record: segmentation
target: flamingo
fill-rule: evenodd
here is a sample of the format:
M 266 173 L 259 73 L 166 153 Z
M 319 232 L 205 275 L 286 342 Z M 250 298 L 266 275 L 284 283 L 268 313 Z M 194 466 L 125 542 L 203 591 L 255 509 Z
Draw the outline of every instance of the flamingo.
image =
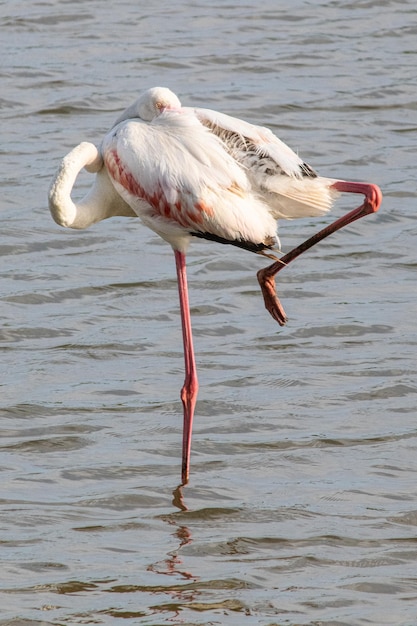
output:
M 209 109 L 182 106 L 177 96 L 167 88 L 156 87 L 145 92 L 121 114 L 98 148 L 90 142 L 82 142 L 64 157 L 49 189 L 49 207 L 54 220 L 64 227 L 80 229 L 112 216 L 135 216 L 172 246 L 175 258 L 182 327 L 185 365 L 185 379 L 180 393 L 183 406 L 182 485 L 189 481 L 192 426 L 198 390 L 198 382 L 192 336 L 186 270 L 186 252 L 191 239 L 201 238 L 235 246 L 272 258 L 274 262 L 257 273 L 266 309 L 281 326 L 288 320 L 275 290 L 275 275 L 303 252 L 332 233 L 360 218 L 378 210 L 383 196 L 376 185 L 321 177 L 294 152 L 268 129 Z M 276 220 L 325 215 L 341 192 L 364 194 L 364 203 L 326 227 L 279 259 L 276 255 L 279 245 Z M 71 200 L 71 191 L 82 167 L 96 175 L 93 186 L 82 201 L 76 204 Z

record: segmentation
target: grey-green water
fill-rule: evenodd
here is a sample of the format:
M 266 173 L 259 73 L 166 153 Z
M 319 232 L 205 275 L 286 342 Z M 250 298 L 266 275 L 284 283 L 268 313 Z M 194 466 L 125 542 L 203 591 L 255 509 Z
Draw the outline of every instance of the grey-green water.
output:
M 245 625 L 412 626 L 417 623 L 417 602 L 416 219 L 415 167 L 417 150 L 417 15 L 414 1 L 187 2 L 13 1 L 0 3 L 1 229 L 0 239 L 1 359 L 0 625 L 20 626 L 43 624 Z M 80 233 L 61 229 L 49 217 L 46 192 L 60 158 L 80 140 L 98 141 L 117 115 L 144 88 L 164 84 L 178 93 L 184 103 L 215 108 L 270 127 L 323 175 L 379 183 L 385 196 L 380 213 L 361 221 L 320 244 L 279 275 L 279 290 L 290 320 L 281 330 L 264 310 L 255 274 L 266 261 L 237 249 L 196 241 L 189 254 L 190 297 L 201 388 L 196 412 L 190 484 L 179 494 L 181 427 L 179 392 L 183 378 L 183 361 L 173 255 L 167 245 L 132 219 L 109 220 Z M 279 230 L 286 251 L 331 219 L 283 223 Z M 354 206 L 352 197 L 340 201 L 335 216 Z M 77 188 L 80 196 L 91 183 L 86 173 Z

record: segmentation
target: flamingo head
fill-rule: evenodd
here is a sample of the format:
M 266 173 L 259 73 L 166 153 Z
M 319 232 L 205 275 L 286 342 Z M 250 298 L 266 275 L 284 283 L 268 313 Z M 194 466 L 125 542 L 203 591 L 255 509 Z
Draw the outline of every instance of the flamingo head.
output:
M 120 115 L 115 124 L 115 125 L 125 120 L 130 119 L 139 118 L 144 121 L 150 122 L 166 110 L 177 110 L 181 108 L 181 103 L 177 96 L 172 91 L 167 88 L 161 87 L 155 87 L 147 90 L 129 107 Z

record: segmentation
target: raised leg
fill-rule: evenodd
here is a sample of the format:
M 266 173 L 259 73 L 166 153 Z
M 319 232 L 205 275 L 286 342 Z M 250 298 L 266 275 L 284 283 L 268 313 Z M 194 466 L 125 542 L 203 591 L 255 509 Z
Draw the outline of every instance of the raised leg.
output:
M 183 337 L 185 366 L 185 380 L 181 392 L 181 398 L 183 405 L 183 434 L 182 457 L 182 483 L 187 484 L 189 476 L 192 428 L 195 407 L 198 391 L 198 381 L 194 355 L 187 283 L 185 254 L 174 249 L 175 256 L 180 305 Z
M 372 184 L 341 181 L 337 181 L 332 186 L 340 192 L 359 193 L 364 195 L 365 199 L 362 205 L 343 216 L 308 239 L 285 255 L 278 261 L 267 267 L 258 271 L 257 276 L 263 295 L 266 308 L 277 322 L 282 326 L 286 323 L 287 317 L 283 308 L 277 296 L 275 286 L 275 276 L 280 270 L 305 251 L 310 248 L 329 235 L 360 218 L 377 211 L 382 201 L 382 195 L 380 190 L 377 186 Z

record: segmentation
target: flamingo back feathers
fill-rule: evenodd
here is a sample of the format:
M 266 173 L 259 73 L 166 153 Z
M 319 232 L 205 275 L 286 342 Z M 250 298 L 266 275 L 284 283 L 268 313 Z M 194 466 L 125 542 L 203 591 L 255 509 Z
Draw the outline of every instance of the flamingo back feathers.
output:
M 275 219 L 291 219 L 310 216 L 320 216 L 330 210 L 338 193 L 330 187 L 335 181 L 321 177 L 290 148 L 267 128 L 257 126 L 233 117 L 207 109 L 192 109 L 200 121 L 224 143 L 225 148 L 234 159 L 244 167 L 253 187 L 268 204 Z
M 149 124 L 144 124 L 138 120 L 124 122 L 111 131 L 103 143 L 103 154 L 107 169 L 119 192 L 141 218 L 157 232 L 169 240 L 166 229 L 171 226 L 174 233 L 183 228 L 189 234 L 233 243 L 237 241 L 248 242 L 270 248 L 272 239 L 276 243 L 276 222 L 265 203 L 252 189 L 247 173 L 225 150 L 222 141 L 199 123 L 195 116 L 182 112 L 166 111 Z

